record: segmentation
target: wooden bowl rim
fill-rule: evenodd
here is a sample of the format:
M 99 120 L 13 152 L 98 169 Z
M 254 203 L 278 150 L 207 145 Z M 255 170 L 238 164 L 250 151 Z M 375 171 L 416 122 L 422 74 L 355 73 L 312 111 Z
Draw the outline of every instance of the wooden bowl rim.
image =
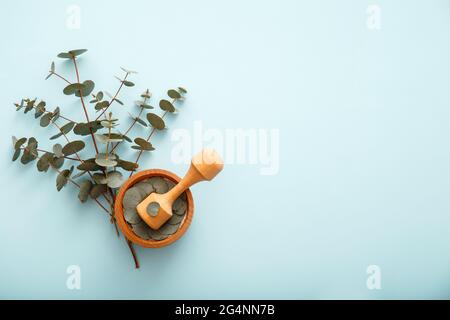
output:
M 194 205 L 193 197 L 189 188 L 185 191 L 187 198 L 187 210 L 185 219 L 181 228 L 177 230 L 177 232 L 165 239 L 160 241 L 142 239 L 136 235 L 128 225 L 124 218 L 122 203 L 125 192 L 135 184 L 146 179 L 157 176 L 171 180 L 177 184 L 181 179 L 178 175 L 169 171 L 161 169 L 150 169 L 141 171 L 131 176 L 121 187 L 116 197 L 115 208 L 115 217 L 119 227 L 126 238 L 134 243 L 147 248 L 159 248 L 167 246 L 178 240 L 185 233 L 191 222 L 193 217 Z

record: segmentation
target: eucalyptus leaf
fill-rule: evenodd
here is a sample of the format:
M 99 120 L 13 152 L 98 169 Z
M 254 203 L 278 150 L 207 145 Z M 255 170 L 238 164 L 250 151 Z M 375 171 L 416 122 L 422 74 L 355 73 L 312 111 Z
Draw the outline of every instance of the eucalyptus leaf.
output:
M 71 50 L 67 52 L 63 52 L 58 54 L 57 57 L 67 59 L 72 59 L 86 52 L 88 50 L 86 49 L 77 49 L 75 50 Z
M 73 83 L 68 85 L 63 89 L 63 93 L 67 95 L 71 95 L 76 93 L 77 92 L 85 90 L 85 85 L 80 83 Z
M 60 108 L 58 107 L 56 107 L 54 111 L 51 113 L 52 119 L 51 117 L 51 122 L 54 123 L 60 116 Z
M 61 132 L 65 134 L 67 134 L 74 128 L 75 124 L 75 123 L 71 121 L 61 127 Z
M 121 173 L 118 171 L 112 171 L 114 172 L 109 172 L 107 175 L 107 183 L 108 187 L 113 188 L 118 188 L 122 185 L 123 181 L 123 177 Z
M 135 171 L 139 166 L 139 165 L 133 162 L 122 160 L 117 160 L 117 166 L 127 171 Z
M 80 171 L 80 172 L 73 176 L 72 175 L 72 179 L 76 179 L 82 176 L 88 172 L 86 171 Z
M 129 87 L 133 87 L 135 84 L 132 82 L 127 80 L 123 80 L 125 81 L 122 81 L 125 86 Z
M 165 128 L 165 123 L 163 119 L 157 115 L 153 113 L 148 113 L 147 115 L 147 119 L 149 122 L 155 129 L 162 130 Z
M 62 136 L 63 135 L 62 132 L 60 132 L 50 137 L 50 140 L 53 140 L 58 138 Z
M 14 147 L 16 150 L 21 148 L 23 144 L 25 144 L 27 140 L 28 139 L 24 137 L 19 139 L 15 142 Z
M 167 111 L 172 113 L 176 111 L 175 107 L 173 105 L 170 101 L 163 99 L 161 101 L 160 99 L 159 105 L 162 110 Z
M 141 147 L 141 149 L 146 151 L 150 151 L 154 150 L 154 149 L 151 143 L 142 138 L 138 138 L 140 137 L 136 138 L 135 137 L 134 141 L 137 145 Z
M 43 127 L 47 127 L 50 123 L 52 118 L 52 114 L 51 113 L 47 113 L 43 115 L 40 119 L 40 126 Z
M 116 98 L 112 99 L 121 105 L 124 105 L 124 103 L 120 100 Z
M 95 110 L 100 111 L 98 110 L 102 110 L 108 107 L 109 106 L 109 102 L 105 100 L 106 101 L 101 101 L 97 103 L 96 102 L 95 109 Z
M 100 173 L 94 173 L 92 176 L 93 179 L 96 184 L 107 184 L 107 179 L 105 175 L 106 174 Z
M 84 160 L 81 164 L 77 166 L 77 169 L 83 171 L 98 171 L 102 169 L 99 165 L 96 164 L 95 159 L 96 158 L 90 158 L 92 159 Z
M 173 98 L 174 99 L 180 99 L 182 97 L 178 91 L 171 89 L 167 91 L 167 93 L 169 97 Z
M 12 158 L 12 161 L 15 161 L 20 157 L 21 153 L 22 150 L 20 149 L 15 149 L 15 151 Z
M 35 100 L 29 100 L 26 105 L 25 110 L 24 108 L 24 113 L 28 113 L 30 111 L 34 108 Z
M 59 158 L 64 156 L 62 149 L 63 149 L 61 145 L 62 144 L 55 144 L 53 147 L 53 152 L 55 156 Z
M 96 184 L 98 185 L 94 185 L 90 191 L 90 194 L 91 198 L 95 199 L 99 197 L 101 195 L 107 192 L 107 187 L 106 185 L 102 185 Z
M 74 168 L 73 165 L 70 169 L 66 169 L 62 171 L 58 174 L 56 182 L 57 190 L 59 191 L 66 185 L 69 180 L 71 174 L 72 174 Z
M 135 71 L 126 69 L 127 68 L 120 67 L 122 70 L 123 71 L 129 74 L 136 74 L 139 72 Z
M 142 220 L 138 214 L 135 207 L 135 209 L 128 209 L 128 208 L 124 210 L 124 218 L 128 223 L 132 224 L 136 224 L 141 222 Z
M 70 142 L 63 147 L 62 151 L 65 156 L 71 155 L 76 153 L 80 151 L 85 147 L 85 143 L 83 141 L 79 140 L 75 141 Z
M 54 156 L 52 160 L 50 161 L 50 165 L 55 168 L 58 169 L 62 167 L 64 163 L 65 159 L 64 157 L 58 157 Z
M 90 180 L 86 180 L 80 183 L 80 189 L 78 195 L 79 200 L 83 203 L 87 201 L 89 195 L 92 188 L 92 183 Z
M 42 102 L 39 102 L 35 109 L 36 110 L 35 113 L 35 118 L 38 118 L 44 114 L 46 110 L 45 105 L 46 107 L 46 103 L 44 101 L 40 101 Z
M 78 135 L 85 136 L 85 135 L 89 135 L 91 132 L 91 128 L 93 133 L 102 128 L 101 121 L 97 120 L 98 121 L 92 121 L 88 123 L 77 123 L 73 129 L 73 132 Z
M 39 172 L 47 172 L 50 166 L 50 164 L 53 158 L 53 154 L 48 152 L 41 156 L 37 163 L 37 168 Z
M 50 72 L 53 73 L 55 72 L 55 64 L 53 61 L 51 64 Z
M 139 117 L 135 117 L 134 120 L 141 125 L 145 127 L 149 126 L 147 124 L 147 123 L 140 118 Z
M 178 89 L 181 93 L 186 94 L 187 92 L 187 90 L 186 89 L 182 87 L 178 87 Z
M 89 96 L 92 92 L 94 90 L 95 84 L 94 82 L 90 80 L 87 80 L 83 82 L 83 87 L 81 90 L 83 98 L 84 97 Z M 80 97 L 80 91 L 75 91 L 75 96 Z

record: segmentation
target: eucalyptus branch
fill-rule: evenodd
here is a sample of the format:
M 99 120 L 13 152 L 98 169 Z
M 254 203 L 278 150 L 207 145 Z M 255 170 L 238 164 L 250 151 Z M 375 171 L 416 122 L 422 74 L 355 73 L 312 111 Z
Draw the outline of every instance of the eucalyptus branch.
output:
M 89 117 L 86 106 L 85 105 L 83 97 L 82 90 L 79 90 L 80 96 L 80 100 L 84 111 L 85 117 L 87 122 L 90 123 Z M 99 153 L 96 140 L 94 134 L 93 130 L 91 126 L 89 126 L 89 130 L 92 138 L 93 144 L 97 155 Z M 80 78 L 75 56 L 73 56 L 72 59 L 76 73 L 77 83 L 80 83 Z
M 50 74 L 53 75 L 57 76 L 58 77 L 64 81 L 69 84 L 73 84 L 71 82 L 64 77 L 57 73 L 53 71 L 50 71 Z
M 144 150 L 141 149 L 139 152 L 137 157 L 134 163 L 137 165 Z M 149 135 L 146 140 L 148 143 L 149 141 L 156 130 L 156 129 L 157 128 L 153 127 Z M 165 111 L 161 117 L 161 119 L 165 119 L 164 118 L 168 112 L 169 111 Z M 131 177 L 133 173 L 133 171 L 131 171 L 129 177 Z
M 101 113 L 97 116 L 96 121 L 105 113 L 116 99 L 125 82 L 127 78 L 130 73 L 128 72 L 126 72 L 125 76 L 114 96 L 111 99 L 107 107 L 103 109 Z
M 45 150 L 37 148 L 36 151 L 43 153 L 54 154 L 54 152 L 52 152 Z M 77 158 L 70 157 L 66 156 L 61 156 L 64 158 L 68 160 L 75 161 L 81 161 Z M 25 147 L 21 147 L 22 151 L 23 150 L 27 149 Z
M 55 71 L 55 63 L 52 61 L 47 79 L 54 75 L 68 85 L 61 91 L 67 96 L 75 95 L 81 102 L 85 120 L 81 121 L 75 121 L 62 115 L 58 106 L 53 110 L 47 110 L 45 101 L 25 98 L 20 103 L 15 103 L 16 111 L 21 110 L 27 113 L 34 110 L 34 118 L 38 120 L 41 127 L 54 126 L 60 131 L 49 138 L 52 140 L 61 137 L 66 141 L 65 145 L 57 144 L 53 146 L 52 152 L 38 148 L 38 141 L 33 137 L 12 138 L 14 153 L 11 161 L 19 160 L 24 166 L 38 159 L 36 167 L 39 172 L 45 172 L 54 170 L 58 173 L 56 179 L 56 189 L 59 191 L 71 182 L 78 190 L 78 198 L 83 204 L 90 198 L 108 214 L 118 236 L 120 236 L 115 214 L 117 190 L 124 185 L 124 172 L 130 172 L 130 177 L 136 170 L 143 151 L 155 151 L 150 141 L 156 130 L 164 130 L 166 127 L 164 119 L 168 113 L 177 112 L 173 103 L 184 99 L 184 94 L 188 92 L 183 88 L 171 89 L 167 91 L 168 98 L 159 100 L 159 106 L 163 112 L 162 116 L 152 112 L 146 114 L 147 123 L 143 119 L 144 109 L 153 109 L 146 102 L 152 97 L 148 90 L 142 94 L 137 104 L 140 108 L 136 117 L 132 113 L 133 121 L 128 124 L 124 135 L 115 130 L 119 120 L 113 118 L 110 107 L 115 102 L 124 105 L 119 96 L 123 87 L 131 87 L 135 84 L 128 80 L 129 75 L 136 72 L 121 68 L 124 72 L 124 76 L 117 79 L 121 82 L 114 95 L 106 94 L 110 97 L 104 99 L 103 91 L 99 91 L 94 94 L 95 83 L 91 80 L 86 80 L 81 83 L 78 65 L 78 56 L 86 52 L 85 48 L 58 53 L 58 58 L 72 60 L 76 79 L 72 81 Z M 136 137 L 131 148 L 139 151 L 135 162 L 127 161 L 119 156 L 117 147 L 125 140 L 131 142 L 128 136 L 137 123 L 146 126 L 150 125 L 147 138 L 143 137 Z M 92 139 L 91 152 L 95 149 L 95 154 L 82 160 L 80 153 L 86 146 L 85 139 L 73 139 L 71 133 L 78 136 L 86 137 L 90 135 Z M 93 117 L 94 121 L 90 120 L 87 102 L 90 95 L 94 96 L 90 103 L 95 103 L 94 107 L 100 114 Z M 136 267 L 139 268 L 139 263 L 133 244 L 125 237 Z M 136 235 L 143 238 L 132 222 L 129 226 Z M 74 161 L 69 168 L 62 168 L 66 160 Z M 86 173 L 90 176 L 85 179 L 75 180 Z M 97 145 L 98 142 L 106 144 L 105 148 Z M 100 134 L 96 132 L 103 129 L 107 129 Z M 75 165 L 79 172 L 74 173 Z M 106 153 L 99 153 L 99 146 L 101 151 Z
M 110 215 L 112 214 L 111 212 L 98 201 L 98 199 L 93 199 L 104 211 Z M 67 181 L 71 182 L 71 183 L 79 189 L 81 188 L 79 184 L 75 181 L 69 177 L 67 177 Z M 50 167 L 54 170 L 59 174 L 62 174 L 62 171 L 55 167 L 51 164 L 50 163 Z M 36 157 L 37 159 L 41 159 L 42 158 L 37 155 Z
M 123 135 L 126 136 L 132 129 L 136 124 L 142 113 L 144 109 L 144 105 L 145 105 L 148 99 L 147 96 L 143 98 L 142 104 L 139 111 L 138 115 L 133 120 L 131 124 L 128 129 L 127 129 Z M 111 150 L 112 153 L 123 141 L 123 140 L 115 144 Z M 148 89 L 147 92 L 148 94 Z

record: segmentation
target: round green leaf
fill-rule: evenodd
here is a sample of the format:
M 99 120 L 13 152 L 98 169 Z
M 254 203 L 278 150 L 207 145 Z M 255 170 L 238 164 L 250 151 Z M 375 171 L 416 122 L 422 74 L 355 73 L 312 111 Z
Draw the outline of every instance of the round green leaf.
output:
M 107 173 L 107 179 L 106 177 L 108 187 L 113 188 L 118 188 L 122 185 L 123 181 L 123 177 L 121 173 L 118 171 L 115 171 Z
M 83 86 L 82 93 L 83 97 L 89 96 L 92 92 L 94 90 L 95 84 L 94 82 L 90 80 L 87 80 L 83 82 Z M 80 91 L 75 91 L 75 96 L 80 97 Z
M 162 110 L 167 111 L 172 113 L 176 111 L 175 107 L 173 105 L 170 101 L 163 99 L 161 101 L 160 99 L 159 105 Z
M 135 171 L 139 166 L 139 165 L 133 162 L 131 162 L 123 160 L 119 160 L 116 162 L 118 162 L 117 166 L 127 171 Z
M 148 113 L 147 115 L 147 119 L 151 125 L 155 128 L 159 130 L 163 130 L 165 128 L 165 124 L 163 119 L 157 115 L 152 113 Z
M 94 185 L 91 190 L 90 193 L 91 198 L 95 199 L 99 197 L 101 195 L 107 192 L 107 186 L 105 185 Z
M 141 149 L 146 151 L 150 151 L 154 150 L 151 143 L 142 138 L 137 138 L 133 140 Z
M 168 95 L 168 96 L 174 99 L 180 99 L 181 97 L 180 93 L 178 91 L 171 89 L 170 90 L 169 89 L 167 93 Z
M 81 90 L 84 92 L 85 88 L 85 85 L 80 83 L 73 83 L 71 84 L 70 84 L 63 89 L 63 93 L 67 95 L 71 95 L 76 93 L 77 92 Z
M 88 50 L 86 49 L 77 49 L 75 50 L 71 50 L 67 52 L 63 52 L 58 54 L 57 57 L 67 59 L 72 59 L 77 56 L 78 56 L 86 52 Z
M 122 81 L 125 86 L 129 87 L 133 87 L 135 84 L 132 82 L 127 80 L 123 80 L 125 81 Z
M 85 147 L 85 143 L 83 141 L 79 140 L 75 141 L 70 142 L 63 147 L 62 149 L 62 153 L 66 156 L 74 154 L 80 151 Z
M 61 171 L 57 177 L 56 184 L 58 192 L 59 191 L 66 185 L 73 171 L 74 167 L 73 166 L 69 169 L 68 169 Z
M 78 195 L 79 200 L 83 203 L 87 201 L 89 195 L 92 188 L 92 183 L 90 180 L 86 180 L 80 183 L 80 189 Z

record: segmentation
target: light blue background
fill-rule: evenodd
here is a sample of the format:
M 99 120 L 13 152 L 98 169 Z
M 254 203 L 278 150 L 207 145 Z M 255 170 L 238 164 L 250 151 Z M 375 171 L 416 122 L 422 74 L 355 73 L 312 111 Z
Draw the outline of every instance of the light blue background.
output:
M 1 66 L 0 73 L 2 113 L 0 162 L 2 175 L 0 241 L 0 298 L 142 298 L 146 299 L 187 298 L 345 298 L 371 299 L 390 298 L 450 298 L 450 122 L 450 41 L 450 2 L 446 0 L 420 1 L 348 1 L 70 1 L 14 1 L 0 3 Z M 43 81 L 52 60 L 56 61 L 58 70 L 73 80 L 73 68 L 55 57 L 58 52 L 78 48 L 90 49 L 80 60 L 81 78 L 95 80 L 98 89 L 114 92 L 121 65 L 138 71 L 135 88 L 122 90 L 121 99 L 132 103 L 143 89 L 150 88 L 158 101 L 169 87 L 184 85 L 190 92 L 178 115 L 168 120 L 169 129 L 184 128 L 192 130 L 194 120 L 201 120 L 207 128 L 274 128 L 280 130 L 280 171 L 275 176 L 261 176 L 257 165 L 228 165 L 217 180 L 192 187 L 197 207 L 193 223 L 184 237 L 174 245 L 159 250 L 137 249 L 142 268 L 136 271 L 123 238 L 118 240 L 105 215 L 93 204 L 80 204 L 71 185 L 57 194 L 53 173 L 41 174 L 33 167 L 11 162 L 10 135 L 40 137 L 42 147 L 52 147 L 47 139 L 55 130 L 41 128 L 31 115 L 16 114 L 12 103 L 25 96 L 43 98 L 52 106 L 60 105 L 66 114 L 82 119 L 78 102 L 62 95 L 63 83 L 55 78 Z M 143 158 L 142 167 L 168 169 L 182 175 L 187 167 L 170 162 L 170 132 L 154 138 L 155 152 Z M 375 263 L 382 269 L 382 290 L 371 291 L 366 288 L 366 267 Z M 80 265 L 82 274 L 82 290 L 73 291 L 66 289 L 67 265 Z M 371 31 L 366 27 L 367 5 L 374 3 L 381 7 L 381 31 Z M 66 29 L 66 7 L 72 3 L 81 6 L 81 30 Z

